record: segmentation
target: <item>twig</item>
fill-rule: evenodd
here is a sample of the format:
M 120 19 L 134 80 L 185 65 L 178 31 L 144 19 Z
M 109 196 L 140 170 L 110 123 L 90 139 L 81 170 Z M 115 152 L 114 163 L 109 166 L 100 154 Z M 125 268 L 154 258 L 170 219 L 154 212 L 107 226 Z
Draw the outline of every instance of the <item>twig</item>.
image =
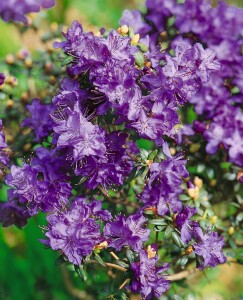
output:
M 86 292 L 78 289 L 79 288 L 74 287 L 72 283 L 68 272 L 65 265 L 60 265 L 63 277 L 64 284 L 66 288 L 67 291 L 74 297 L 80 300 L 95 300 L 95 298 Z
M 127 269 L 116 264 L 105 262 L 104 261 L 105 266 L 111 268 L 119 270 L 123 272 L 126 272 L 127 270 Z M 95 260 L 88 260 L 90 261 L 87 263 L 92 263 L 99 264 L 99 262 Z
M 118 265 L 110 263 L 105 263 L 106 266 L 112 268 L 119 270 L 123 272 L 126 272 L 127 270 L 127 269 Z
M 119 260 L 119 258 L 114 252 L 110 252 L 111 256 L 112 256 L 117 260 Z
M 127 278 L 120 286 L 118 289 L 122 289 L 130 280 L 130 278 Z
M 190 269 L 192 270 L 187 270 L 180 272 L 176 274 L 165 276 L 166 278 L 167 279 L 171 281 L 177 281 L 185 278 L 189 276 L 198 272 L 200 270 L 198 269 Z

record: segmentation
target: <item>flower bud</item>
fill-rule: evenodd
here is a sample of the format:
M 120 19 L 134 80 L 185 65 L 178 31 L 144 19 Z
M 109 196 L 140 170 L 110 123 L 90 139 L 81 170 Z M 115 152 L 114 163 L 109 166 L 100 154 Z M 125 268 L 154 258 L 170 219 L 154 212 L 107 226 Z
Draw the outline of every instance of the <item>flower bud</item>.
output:
M 186 251 L 185 251 L 187 255 L 190 255 L 194 250 L 192 245 L 191 245 L 187 247 Z
M 102 242 L 101 243 L 94 246 L 94 250 L 101 250 L 105 248 L 107 248 L 108 244 L 108 242 L 106 241 Z
M 28 56 L 25 60 L 25 65 L 27 68 L 31 68 L 33 64 L 33 62 L 31 58 L 29 57 Z
M 8 109 L 12 109 L 14 105 L 14 101 L 12 99 L 8 99 L 6 102 L 6 108 Z
M 50 84 L 54 85 L 56 83 L 56 79 L 55 76 L 51 75 L 49 78 L 49 80 Z
M 5 57 L 7 58 L 5 59 L 7 64 L 11 65 L 14 64 L 15 60 L 15 58 L 13 54 L 9 54 Z
M 140 35 L 139 34 L 135 34 L 131 39 L 131 43 L 134 47 L 135 46 L 138 44 L 140 37 Z
M 209 184 L 210 184 L 211 188 L 212 187 L 216 186 L 217 182 L 216 179 L 212 179 Z
M 213 225 L 215 225 L 217 221 L 218 217 L 217 216 L 213 216 L 212 218 L 211 216 L 210 223 Z
M 192 187 L 194 188 L 188 188 L 187 191 L 188 195 L 194 200 L 198 199 L 199 195 L 199 188 L 196 186 Z
M 228 231 L 229 235 L 233 235 L 234 233 L 234 227 L 230 226 L 232 227 L 229 227 Z
M 23 148 L 24 152 L 29 152 L 31 148 L 32 144 L 31 146 L 31 143 L 26 143 L 28 144 L 25 144 Z
M 202 179 L 200 179 L 197 175 L 194 179 L 194 183 L 200 190 L 203 186 L 203 182 Z
M 129 29 L 127 25 L 122 25 L 122 26 L 117 29 L 119 30 L 117 30 L 119 34 L 124 35 L 126 35 L 129 31 Z

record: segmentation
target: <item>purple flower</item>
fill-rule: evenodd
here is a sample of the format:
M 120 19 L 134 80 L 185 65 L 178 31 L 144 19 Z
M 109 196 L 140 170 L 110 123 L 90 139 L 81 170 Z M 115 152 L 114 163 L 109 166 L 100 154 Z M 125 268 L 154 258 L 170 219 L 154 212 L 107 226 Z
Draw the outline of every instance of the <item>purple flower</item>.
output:
M 38 12 L 42 8 L 50 8 L 54 6 L 55 4 L 55 0 L 11 0 L 9 1 L 1 1 L 0 6 L 0 17 L 6 22 L 12 21 L 17 22 L 22 22 L 26 24 L 28 23 L 28 20 L 25 15 L 32 12 Z
M 130 216 L 126 218 L 120 215 L 116 217 L 115 221 L 107 223 L 104 229 L 104 235 L 111 240 L 109 242 L 109 247 L 112 247 L 119 251 L 121 250 L 123 246 L 130 246 L 134 250 L 139 252 L 141 250 L 143 243 L 149 239 L 150 230 L 144 228 L 144 224 L 147 220 L 141 215 L 135 214 Z
M 0 73 L 0 86 L 4 83 L 5 77 L 6 76 L 2 73 Z
M 153 23 L 156 28 L 159 32 L 161 32 L 165 30 L 164 26 L 166 22 L 166 18 L 170 17 L 173 13 L 175 9 L 177 4 L 175 0 L 147 0 L 146 3 L 147 10 L 146 19 Z
M 54 131 L 59 135 L 57 141 L 57 147 L 60 148 L 64 147 L 72 149 L 72 155 L 74 160 L 77 161 L 81 159 L 86 156 L 103 156 L 106 150 L 105 143 L 105 133 L 98 125 L 94 125 L 86 119 L 80 110 L 78 102 L 76 102 L 73 110 L 67 109 L 66 111 L 67 115 L 67 119 L 56 120 L 57 125 L 54 126 Z
M 186 162 L 186 160 L 182 159 L 182 156 L 178 155 L 173 157 L 169 157 L 165 160 L 160 163 L 152 163 L 150 167 L 150 173 L 151 175 L 149 180 L 148 185 L 151 189 L 152 185 L 152 184 L 156 184 L 156 183 L 164 187 L 162 188 L 168 192 L 175 192 L 177 188 L 181 185 L 182 181 L 182 177 L 186 178 L 189 175 L 187 171 L 185 166 Z
M 75 58 L 69 66 L 69 71 L 73 74 L 80 74 L 84 72 L 91 71 L 103 65 L 108 59 L 110 53 L 106 45 L 102 43 L 100 38 L 94 36 L 94 34 L 90 32 L 88 33 L 83 32 L 83 27 L 77 22 L 79 21 L 74 21 L 71 28 L 68 29 L 67 33 L 62 33 L 66 39 L 66 41 L 60 43 L 58 42 L 54 43 L 54 47 L 63 49 L 67 54 Z
M 55 106 L 65 107 L 69 107 L 73 109 L 75 103 L 81 99 L 85 96 L 87 92 L 83 90 L 81 90 L 80 85 L 80 83 L 76 80 L 72 80 L 69 78 L 64 78 L 61 83 L 59 94 L 54 97 L 52 101 Z
M 189 219 L 196 213 L 197 209 L 189 206 L 185 206 L 176 216 L 176 224 L 177 226 L 180 230 L 181 234 L 181 238 L 183 242 L 187 243 L 196 235 L 197 237 L 197 230 L 199 226 L 200 225 L 196 222 Z
M 146 36 L 147 33 L 151 30 L 151 26 L 144 22 L 140 11 L 136 10 L 124 10 L 122 17 L 120 20 L 120 25 L 124 25 L 131 26 L 134 30 L 135 33 L 140 35 L 142 37 Z
M 182 208 L 182 203 L 179 199 L 179 195 L 182 189 L 178 188 L 176 192 L 172 192 L 168 193 L 168 191 L 164 190 L 162 186 L 156 185 L 150 188 L 146 185 L 143 192 L 140 197 L 140 200 L 146 205 L 142 208 L 145 209 L 150 207 L 155 207 L 158 214 L 162 216 L 172 211 L 175 213 L 179 212 Z
M 88 202 L 87 203 L 86 198 L 77 197 L 74 201 L 81 203 L 89 207 L 91 211 L 91 215 L 92 215 L 104 221 L 108 221 L 112 219 L 112 217 L 111 213 L 107 210 L 103 210 L 102 207 L 102 202 L 97 200 L 92 200 Z
M 50 246 L 54 250 L 62 250 L 66 257 L 67 257 L 68 261 L 76 265 L 80 265 L 82 261 L 83 257 L 89 255 L 92 251 L 96 243 L 99 243 L 100 235 L 99 226 L 91 216 L 91 212 L 90 208 L 81 201 L 76 200 L 72 204 L 67 212 L 55 213 L 47 216 L 48 226 L 48 230 L 45 235 L 49 239 L 46 241 L 42 241 Z
M 109 56 L 110 56 L 112 60 L 121 61 L 124 65 L 127 60 L 128 62 L 129 63 L 134 62 L 133 54 L 135 54 L 138 50 L 137 48 L 130 45 L 130 41 L 131 41 L 129 37 L 124 37 L 120 35 L 117 31 L 113 30 L 112 29 L 107 37 L 107 38 L 103 40 L 104 45 L 106 45 L 109 51 Z
M 50 115 L 53 111 L 53 106 L 50 104 L 41 104 L 40 100 L 38 99 L 34 99 L 31 105 L 27 105 L 27 110 L 31 113 L 31 117 L 27 118 L 22 122 L 21 126 L 24 126 L 29 127 L 34 130 L 35 136 L 35 141 L 39 141 L 43 138 L 48 136 L 51 130 L 54 123 Z
M 202 233 L 200 236 L 200 240 L 195 244 L 193 246 L 194 249 L 196 254 L 200 256 L 202 260 L 202 262 L 197 262 L 197 268 L 198 266 L 201 270 L 203 269 L 207 266 L 215 267 L 216 265 L 221 264 L 226 262 L 226 258 L 223 253 L 222 249 L 224 245 L 224 238 L 223 236 L 219 237 L 217 232 L 212 232 L 204 235 Z
M 106 153 L 101 157 L 93 156 L 85 157 L 80 164 L 78 164 L 75 171 L 76 175 L 80 175 L 86 177 L 85 186 L 88 188 L 92 189 L 96 188 L 99 184 L 105 189 L 110 186 L 115 185 L 121 185 L 123 182 L 125 177 L 129 175 L 133 165 L 127 160 L 129 159 L 125 152 L 126 142 L 127 135 L 121 132 L 117 131 L 113 131 L 112 133 L 106 135 L 106 139 L 105 143 L 106 149 Z
M 59 209 L 68 203 L 69 198 L 71 195 L 71 185 L 64 180 L 68 177 L 63 174 L 62 168 L 63 164 L 60 164 L 60 160 L 55 163 L 54 158 L 50 159 L 50 155 L 46 149 L 41 151 L 42 148 L 38 148 L 37 151 L 38 158 L 33 159 L 30 165 L 24 163 L 22 167 L 12 166 L 10 174 L 6 176 L 5 182 L 14 189 L 13 194 L 18 198 L 20 203 L 25 203 L 28 210 L 29 214 L 33 215 L 37 213 L 39 209 L 44 212 L 49 212 L 55 209 Z M 54 151 L 50 153 L 53 155 Z
M 1 202 L 0 205 L 0 222 L 4 228 L 12 225 L 16 225 L 18 227 L 23 227 L 27 224 L 27 220 L 30 216 L 30 215 L 26 206 L 22 204 L 19 203 L 17 198 L 14 196 L 13 189 L 9 189 L 8 192 L 8 201 L 6 202 Z
M 156 263 L 158 260 L 157 254 L 156 256 L 149 257 L 149 255 L 146 251 L 141 249 L 139 253 L 139 262 L 131 263 L 131 269 L 134 275 L 132 281 L 130 288 L 133 293 L 141 293 L 144 299 L 152 299 L 154 296 L 159 298 L 162 294 L 168 290 L 170 282 L 162 277 L 161 273 L 168 269 L 169 265 L 167 263 L 162 267 L 156 267 Z

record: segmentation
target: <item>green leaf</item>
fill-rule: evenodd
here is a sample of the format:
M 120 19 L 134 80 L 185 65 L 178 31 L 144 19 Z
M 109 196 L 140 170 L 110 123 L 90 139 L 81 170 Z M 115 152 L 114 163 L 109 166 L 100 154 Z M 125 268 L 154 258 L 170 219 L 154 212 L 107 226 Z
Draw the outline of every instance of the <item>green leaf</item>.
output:
M 55 266 L 58 266 L 63 264 L 67 262 L 67 261 L 64 255 L 63 254 L 61 255 L 57 258 L 55 262 Z
M 140 68 L 143 68 L 144 66 L 144 55 L 140 50 L 138 53 L 137 51 L 134 55 L 136 65 Z
M 180 238 L 178 234 L 174 231 L 175 232 L 172 232 L 171 236 L 176 245 L 180 248 L 182 247 L 181 239 Z
M 128 184 L 129 183 L 135 178 L 137 170 L 137 167 L 134 167 L 127 180 Z
M 128 264 L 123 261 L 119 260 L 116 260 L 116 263 L 120 266 L 124 268 L 128 268 L 130 266 Z
M 158 152 L 158 149 L 156 149 L 150 153 L 148 157 L 148 160 L 155 160 L 153 159 L 157 156 Z
M 87 275 L 85 271 L 84 270 L 82 265 L 78 266 L 79 265 L 74 265 L 74 268 L 79 277 L 84 281 L 88 280 L 87 279 Z
M 173 227 L 169 225 L 169 226 L 166 227 L 165 234 L 168 238 L 170 238 L 172 233 L 174 230 L 174 228 Z
M 135 259 L 133 251 L 129 249 L 126 250 L 126 255 L 130 263 L 134 262 L 134 258 Z
M 101 265 L 105 267 L 106 269 L 106 266 L 104 262 L 100 256 L 99 254 L 95 253 L 94 252 L 95 256 L 94 259 Z
M 138 43 L 137 45 L 140 50 L 141 51 L 145 53 L 148 51 L 148 47 L 146 45 L 142 43 Z
M 151 219 L 153 220 L 149 220 L 149 224 L 158 225 L 167 225 L 166 221 L 163 219 Z
M 179 199 L 182 201 L 186 201 L 190 200 L 190 197 L 187 195 L 182 194 L 182 195 L 179 196 Z

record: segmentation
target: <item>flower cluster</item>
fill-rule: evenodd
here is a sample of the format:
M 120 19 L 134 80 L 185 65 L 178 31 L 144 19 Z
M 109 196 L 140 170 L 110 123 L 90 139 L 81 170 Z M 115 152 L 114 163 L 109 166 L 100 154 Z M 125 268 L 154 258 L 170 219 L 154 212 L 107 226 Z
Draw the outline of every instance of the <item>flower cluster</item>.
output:
M 169 287 L 169 281 L 161 273 L 170 267 L 166 264 L 162 266 L 157 248 L 166 239 L 173 243 L 179 254 L 191 246 L 197 268 L 203 269 L 208 266 L 214 267 L 227 260 L 223 253 L 224 238 L 197 220 L 197 214 L 204 215 L 201 211 L 181 201 L 187 182 L 189 199 L 198 199 L 198 194 L 192 194 L 190 175 L 186 167 L 187 161 L 179 146 L 183 141 L 183 136 L 194 136 L 197 131 L 207 140 L 206 151 L 213 155 L 221 145 L 228 151 L 230 162 L 243 166 L 242 140 L 243 126 L 240 91 L 240 68 L 243 58 L 233 50 L 240 46 L 241 20 L 233 21 L 233 15 L 242 13 L 222 3 L 215 9 L 205 0 L 196 1 L 186 0 L 183 4 L 168 0 L 146 0 L 147 11 L 144 16 L 138 11 L 124 11 L 118 31 L 101 29 L 97 35 L 91 32 L 85 32 L 78 21 L 74 21 L 69 29 L 63 33 L 64 41 L 55 43 L 54 47 L 61 50 L 66 58 L 63 63 L 66 67 L 57 93 L 52 99 L 52 103 L 35 99 L 26 108 L 30 115 L 20 125 L 33 129 L 35 136 L 34 141 L 39 143 L 31 157 L 22 164 L 13 164 L 4 182 L 10 187 L 8 191 L 8 201 L 0 205 L 0 220 L 4 227 L 14 224 L 20 227 L 25 226 L 27 219 L 40 212 L 47 213 L 46 240 L 40 240 L 54 250 L 61 250 L 65 260 L 77 266 L 87 263 L 91 256 L 95 258 L 105 247 L 126 257 L 122 263 L 131 271 L 132 283 L 128 288 L 133 292 L 140 292 L 145 300 L 161 296 Z M 33 6 L 31 1 L 20 1 L 13 10 L 9 10 L 14 1 L 6 5 L 0 4 L 0 14 L 5 20 L 26 21 L 25 13 L 52 6 L 54 1 L 38 1 L 37 6 Z M 197 114 L 205 117 L 177 131 L 183 121 L 183 106 L 194 104 Z M 0 161 L 3 166 L 8 166 L 9 162 L 4 150 L 7 146 L 1 131 Z M 137 141 L 149 140 L 154 150 L 146 153 L 138 148 Z M 153 224 L 157 232 L 166 231 L 163 238 L 156 236 L 156 246 L 153 245 Z M 4 75 L 0 74 L 0 86 L 4 81 Z M 224 33 L 219 28 L 223 24 L 226 29 Z M 100 256 L 97 260 L 104 266 Z M 234 34 L 229 33 L 236 27 Z M 103 209 L 104 203 L 109 210 Z

